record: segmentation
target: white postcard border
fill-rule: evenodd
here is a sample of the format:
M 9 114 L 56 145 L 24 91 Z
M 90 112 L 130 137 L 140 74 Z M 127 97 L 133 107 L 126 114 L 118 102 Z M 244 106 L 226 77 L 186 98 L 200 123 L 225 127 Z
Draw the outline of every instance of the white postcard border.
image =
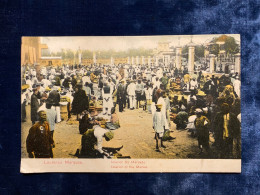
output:
M 28 159 L 22 157 L 21 162 L 20 173 L 36 173 L 59 172 L 67 172 L 100 173 L 150 173 L 152 172 L 157 173 L 170 172 L 175 173 L 179 172 L 194 173 L 241 173 L 241 159 L 61 159 Z

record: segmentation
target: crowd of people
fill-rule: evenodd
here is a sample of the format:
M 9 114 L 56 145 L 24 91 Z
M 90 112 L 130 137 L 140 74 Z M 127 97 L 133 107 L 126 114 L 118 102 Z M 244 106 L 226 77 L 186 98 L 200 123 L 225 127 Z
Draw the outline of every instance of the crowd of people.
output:
M 82 135 L 82 144 L 81 155 L 87 158 L 93 158 L 98 154 L 102 156 L 109 156 L 102 149 L 102 143 L 103 137 L 110 141 L 114 135 L 113 131 L 121 127 L 116 110 L 123 112 L 138 109 L 142 109 L 151 114 L 153 121 L 151 125 L 155 131 L 156 151 L 160 151 L 158 140 L 162 141 L 160 147 L 165 147 L 163 140 L 170 139 L 171 121 L 176 124 L 176 130 L 182 130 L 187 129 L 190 134 L 198 139 L 198 147 L 201 153 L 206 153 L 211 155 L 213 146 L 217 150 L 216 158 L 240 158 L 241 139 L 240 88 L 240 77 L 238 73 L 232 75 L 226 74 L 211 74 L 200 71 L 189 74 L 186 67 L 182 70 L 161 64 L 157 66 L 153 64 L 149 65 L 134 65 L 124 64 L 114 65 L 94 64 L 89 66 L 79 65 L 64 65 L 58 68 L 53 66 L 38 68 L 31 66 L 22 66 L 22 122 L 26 122 L 26 105 L 30 104 L 32 125 L 27 140 L 27 150 L 30 157 L 53 157 L 51 148 L 55 147 L 53 136 L 55 124 L 62 121 L 61 110 L 61 105 L 66 106 L 68 120 L 74 114 L 79 122 L 79 130 Z M 45 135 L 44 141 L 49 143 L 48 149 L 35 150 L 39 145 L 32 143 L 33 137 Z M 208 141 L 211 133 L 215 139 L 211 147 Z M 97 143 L 97 150 L 93 147 Z

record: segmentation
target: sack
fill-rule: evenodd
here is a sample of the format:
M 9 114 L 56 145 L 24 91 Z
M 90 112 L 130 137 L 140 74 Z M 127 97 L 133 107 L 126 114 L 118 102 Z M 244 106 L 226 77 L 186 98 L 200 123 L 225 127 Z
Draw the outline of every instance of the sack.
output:
M 113 124 L 114 123 L 108 122 L 106 124 L 106 128 L 110 130 L 114 130 L 118 128 Z

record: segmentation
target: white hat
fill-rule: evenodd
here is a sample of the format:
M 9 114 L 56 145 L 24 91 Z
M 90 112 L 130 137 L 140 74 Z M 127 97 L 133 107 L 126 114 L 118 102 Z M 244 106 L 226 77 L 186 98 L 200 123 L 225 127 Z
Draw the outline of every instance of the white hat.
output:
M 206 107 L 202 109 L 204 113 L 205 112 L 208 112 L 208 108 Z
M 195 111 L 195 113 L 203 113 L 203 111 L 199 108 L 198 107 Z
M 53 90 L 58 90 L 60 88 L 57 86 L 53 86 Z
M 186 108 L 183 104 L 181 107 L 182 112 L 183 111 L 187 109 Z

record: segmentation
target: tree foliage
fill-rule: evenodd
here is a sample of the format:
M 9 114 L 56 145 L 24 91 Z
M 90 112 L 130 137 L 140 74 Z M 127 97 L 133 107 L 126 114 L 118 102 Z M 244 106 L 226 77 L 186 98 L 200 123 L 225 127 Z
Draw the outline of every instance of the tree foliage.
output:
M 220 48 L 218 44 L 214 43 L 216 44 L 211 45 L 210 48 L 210 53 L 213 54 L 217 56 L 219 53 Z
M 188 59 L 188 47 L 186 44 L 182 49 L 182 57 Z
M 202 45 L 197 45 L 199 46 L 195 46 L 195 61 L 200 60 L 198 59 L 204 57 L 204 55 L 205 47 Z
M 226 40 L 225 44 L 224 45 L 224 49 L 225 49 L 227 54 L 235 54 L 239 52 L 239 45 L 238 45 L 233 37 L 228 37 Z
M 205 47 L 202 45 L 198 45 L 196 46 L 195 47 L 195 61 L 199 60 L 199 58 L 204 57 L 204 53 Z M 188 45 L 185 45 L 182 49 L 182 57 L 188 59 L 189 52 L 189 48 Z
M 230 36 L 224 35 L 219 36 L 221 37 L 213 38 L 211 42 L 212 44 L 210 48 L 210 53 L 215 54 L 213 55 L 218 55 L 220 50 L 221 49 L 225 50 L 226 54 L 235 54 L 239 52 L 239 44 L 237 44 L 234 38 Z M 218 45 L 217 42 L 224 42 L 224 44 L 222 48 L 219 47 L 219 43 Z

